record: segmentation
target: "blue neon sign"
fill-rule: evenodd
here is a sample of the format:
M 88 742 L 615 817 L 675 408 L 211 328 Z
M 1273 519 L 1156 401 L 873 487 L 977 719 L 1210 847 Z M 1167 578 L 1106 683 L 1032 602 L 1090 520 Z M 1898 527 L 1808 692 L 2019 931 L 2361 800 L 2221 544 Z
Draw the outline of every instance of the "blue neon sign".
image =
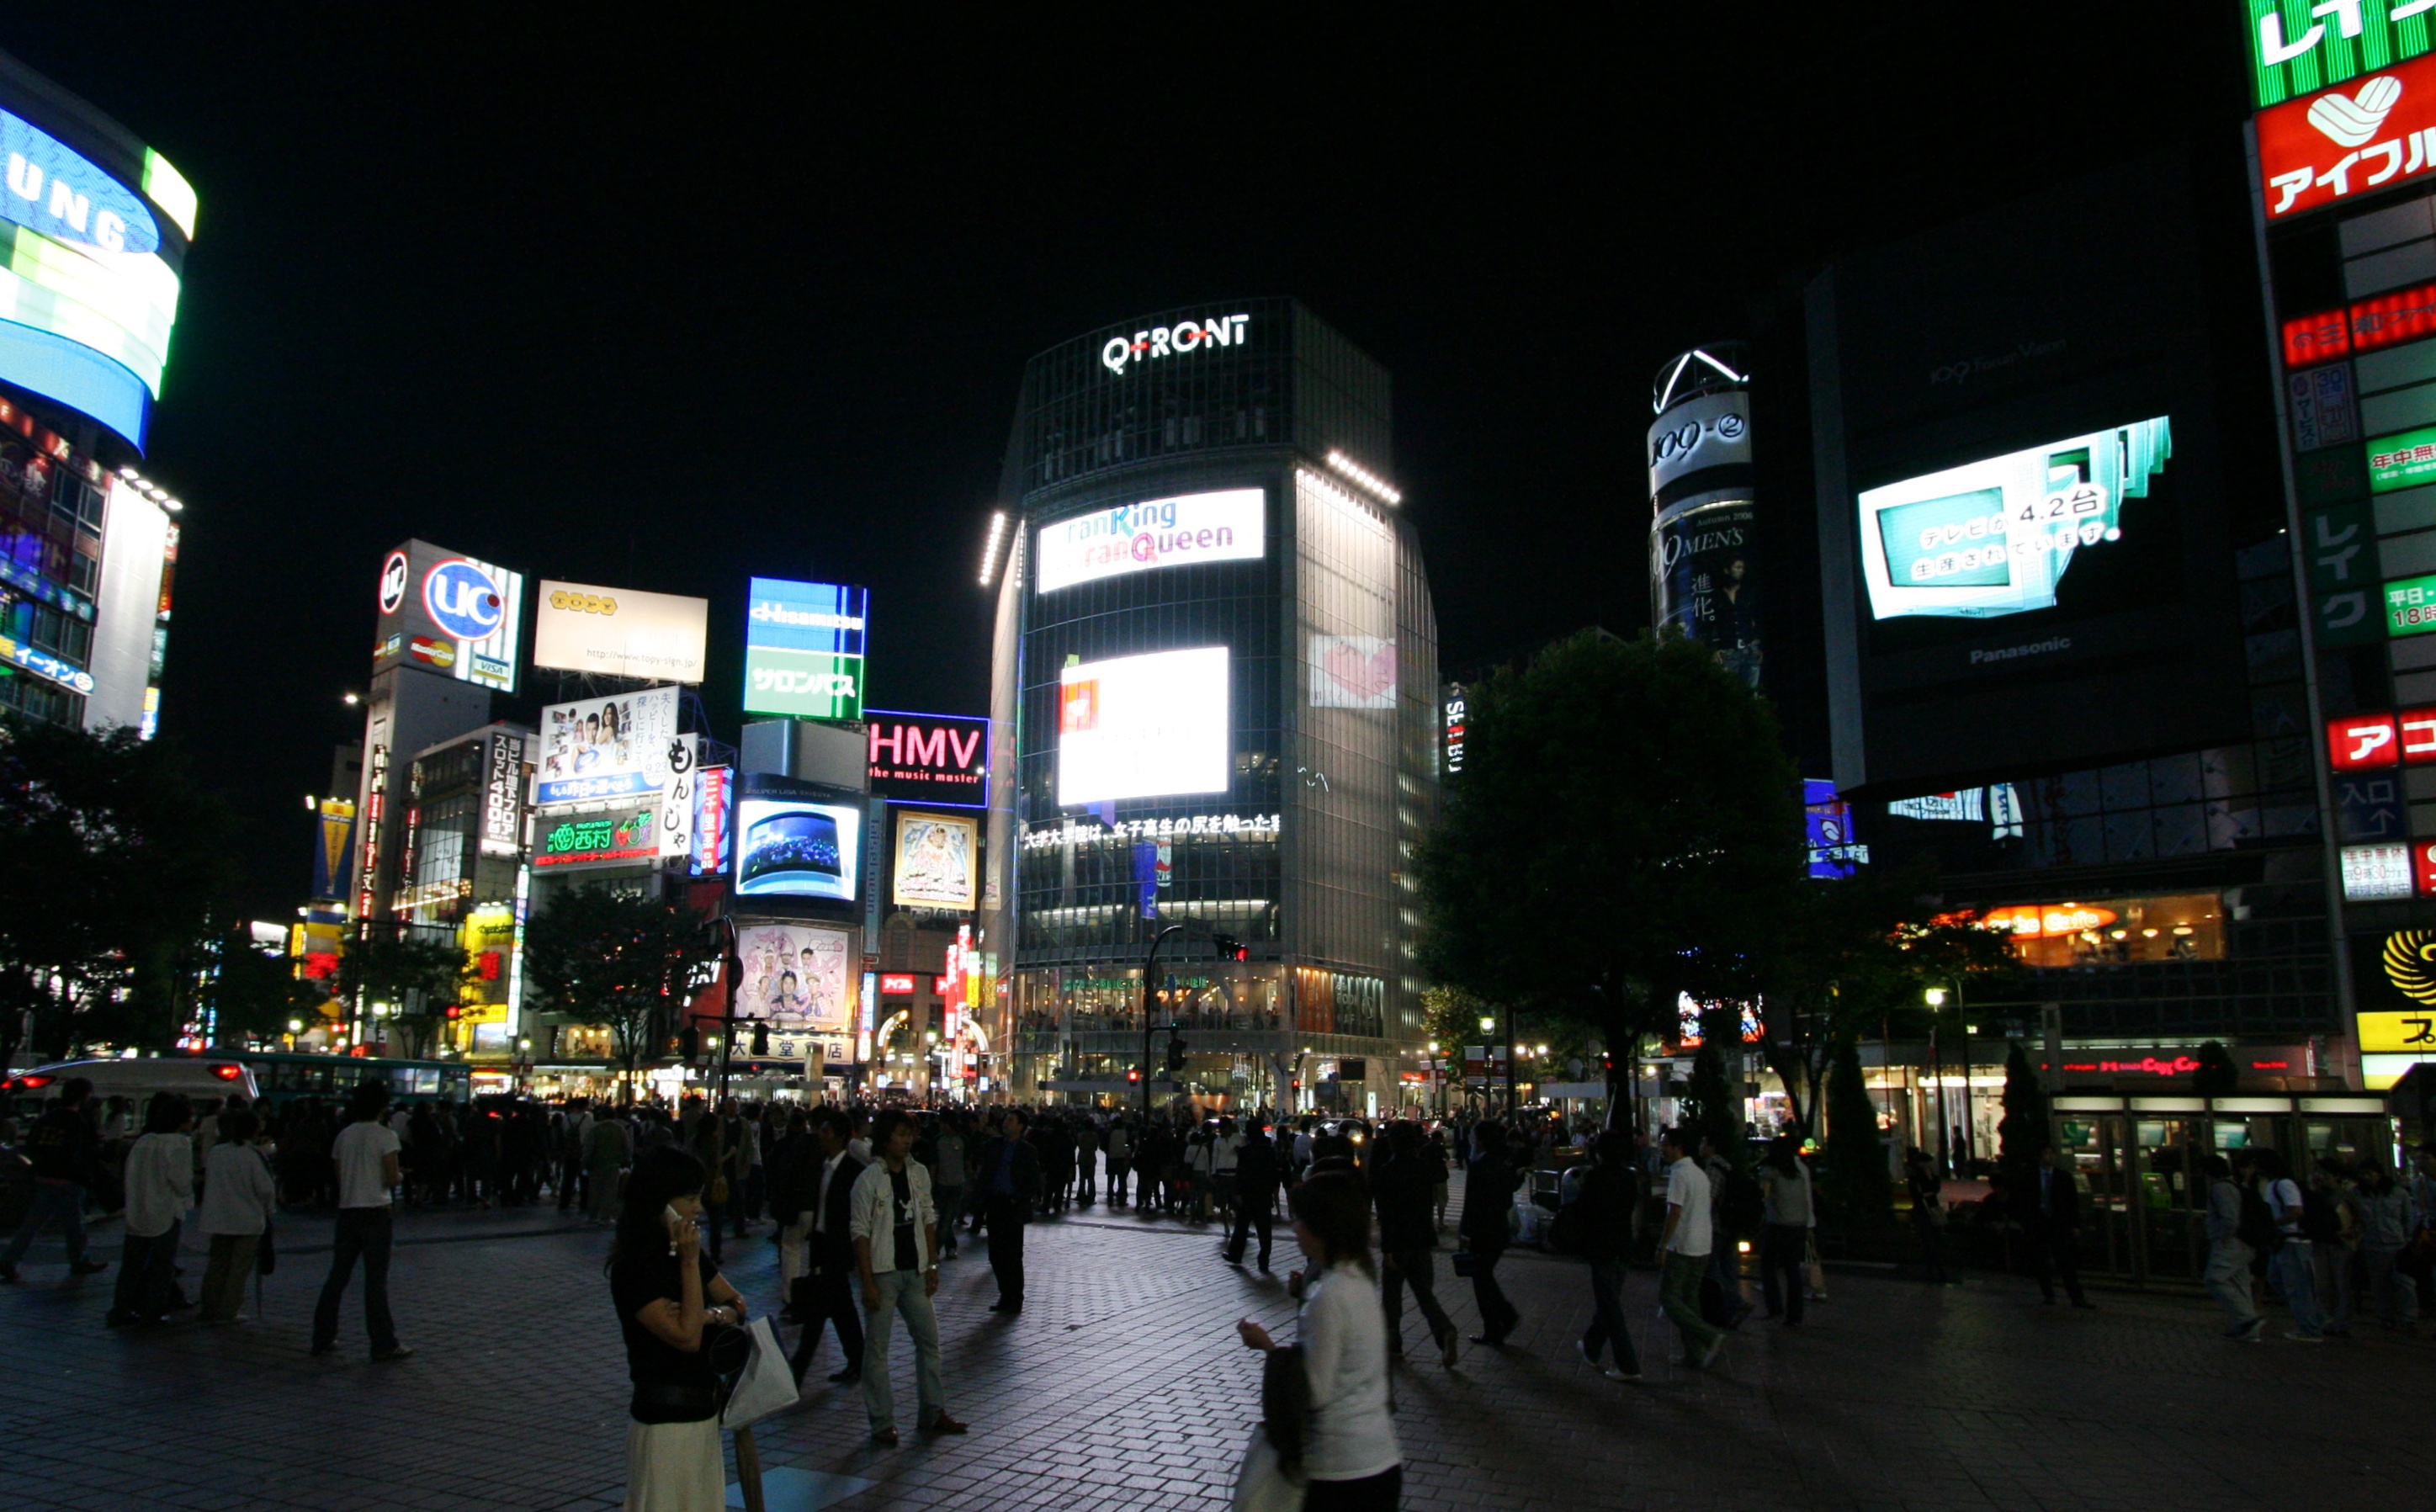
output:
M 0 111 L 0 163 L 5 163 L 5 192 L 0 192 L 0 217 L 66 244 L 111 252 L 149 253 L 160 249 L 159 229 L 150 212 L 134 193 L 61 142 L 10 113 Z

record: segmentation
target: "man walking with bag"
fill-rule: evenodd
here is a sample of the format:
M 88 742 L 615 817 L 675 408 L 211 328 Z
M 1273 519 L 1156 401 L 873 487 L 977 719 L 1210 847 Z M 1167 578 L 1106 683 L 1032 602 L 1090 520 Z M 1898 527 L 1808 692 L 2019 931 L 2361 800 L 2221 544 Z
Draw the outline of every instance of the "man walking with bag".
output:
M 867 1354 L 862 1384 L 873 1442 L 885 1447 L 898 1443 L 887 1358 L 892 1316 L 902 1316 L 916 1354 L 917 1430 L 935 1434 L 964 1434 L 968 1427 L 946 1413 L 936 1315 L 931 1300 L 938 1287 L 934 1205 L 928 1170 L 910 1158 L 916 1131 L 912 1114 L 892 1108 L 875 1121 L 874 1139 L 879 1160 L 857 1179 L 852 1193 L 851 1236 L 866 1318 Z
M 92 1090 L 90 1080 L 78 1076 L 63 1083 L 57 1102 L 37 1120 L 24 1149 L 33 1175 L 33 1198 L 20 1227 L 0 1258 L 0 1282 L 19 1281 L 18 1263 L 46 1223 L 57 1222 L 63 1231 L 71 1275 L 87 1276 L 106 1270 L 109 1262 L 89 1258 L 82 1211 L 85 1194 L 97 1174 L 96 1140 L 84 1108 Z
M 1699 1286 L 1714 1243 L 1710 1181 L 1690 1155 L 1689 1137 L 1678 1126 L 1665 1131 L 1661 1148 L 1668 1163 L 1667 1217 L 1661 1245 L 1663 1261 L 1661 1299 L 1665 1315 L 1677 1324 L 1682 1337 L 1687 1365 L 1704 1369 L 1723 1347 L 1724 1332 L 1702 1318 L 1698 1303 Z

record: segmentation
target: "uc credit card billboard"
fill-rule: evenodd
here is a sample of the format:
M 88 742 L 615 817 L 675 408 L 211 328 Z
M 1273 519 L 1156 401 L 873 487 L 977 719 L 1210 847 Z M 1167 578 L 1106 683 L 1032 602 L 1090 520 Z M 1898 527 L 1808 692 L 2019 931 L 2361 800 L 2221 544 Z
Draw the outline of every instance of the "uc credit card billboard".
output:
M 754 577 L 750 582 L 742 707 L 745 712 L 842 721 L 859 720 L 862 713 L 868 590 L 856 586 Z
M 510 693 L 515 692 L 525 589 L 523 575 L 417 540 L 409 540 L 386 555 L 377 587 L 378 618 L 373 661 L 374 673 L 401 665 Z

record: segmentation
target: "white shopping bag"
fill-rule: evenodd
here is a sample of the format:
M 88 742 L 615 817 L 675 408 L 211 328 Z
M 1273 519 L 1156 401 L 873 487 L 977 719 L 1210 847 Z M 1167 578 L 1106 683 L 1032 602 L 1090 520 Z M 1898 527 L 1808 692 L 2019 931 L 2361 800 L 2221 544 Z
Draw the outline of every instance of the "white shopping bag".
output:
M 1251 1433 L 1233 1494 L 1232 1512 L 1300 1512 L 1305 1497 L 1305 1485 L 1301 1475 L 1286 1471 L 1264 1428 L 1256 1426 Z
M 730 1429 L 742 1428 L 797 1402 L 800 1398 L 788 1361 L 779 1344 L 771 1319 L 767 1315 L 754 1318 L 746 1329 L 753 1351 L 722 1414 L 722 1426 Z

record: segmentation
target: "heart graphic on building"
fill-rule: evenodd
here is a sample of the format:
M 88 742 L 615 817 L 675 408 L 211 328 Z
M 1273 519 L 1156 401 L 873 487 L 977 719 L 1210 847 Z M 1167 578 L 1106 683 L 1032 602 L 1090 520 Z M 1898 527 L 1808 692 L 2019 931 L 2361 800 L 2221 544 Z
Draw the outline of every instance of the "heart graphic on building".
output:
M 1382 637 L 1341 636 L 1314 634 L 1310 650 L 1313 677 L 1312 704 L 1315 707 L 1387 708 L 1395 706 L 1397 677 L 1397 653 L 1394 640 Z
M 2371 141 L 2403 95 L 2402 83 L 2392 76 L 2379 76 L 2363 82 L 2351 96 L 2332 91 L 2310 103 L 2306 115 L 2312 127 L 2339 145 L 2353 148 Z

